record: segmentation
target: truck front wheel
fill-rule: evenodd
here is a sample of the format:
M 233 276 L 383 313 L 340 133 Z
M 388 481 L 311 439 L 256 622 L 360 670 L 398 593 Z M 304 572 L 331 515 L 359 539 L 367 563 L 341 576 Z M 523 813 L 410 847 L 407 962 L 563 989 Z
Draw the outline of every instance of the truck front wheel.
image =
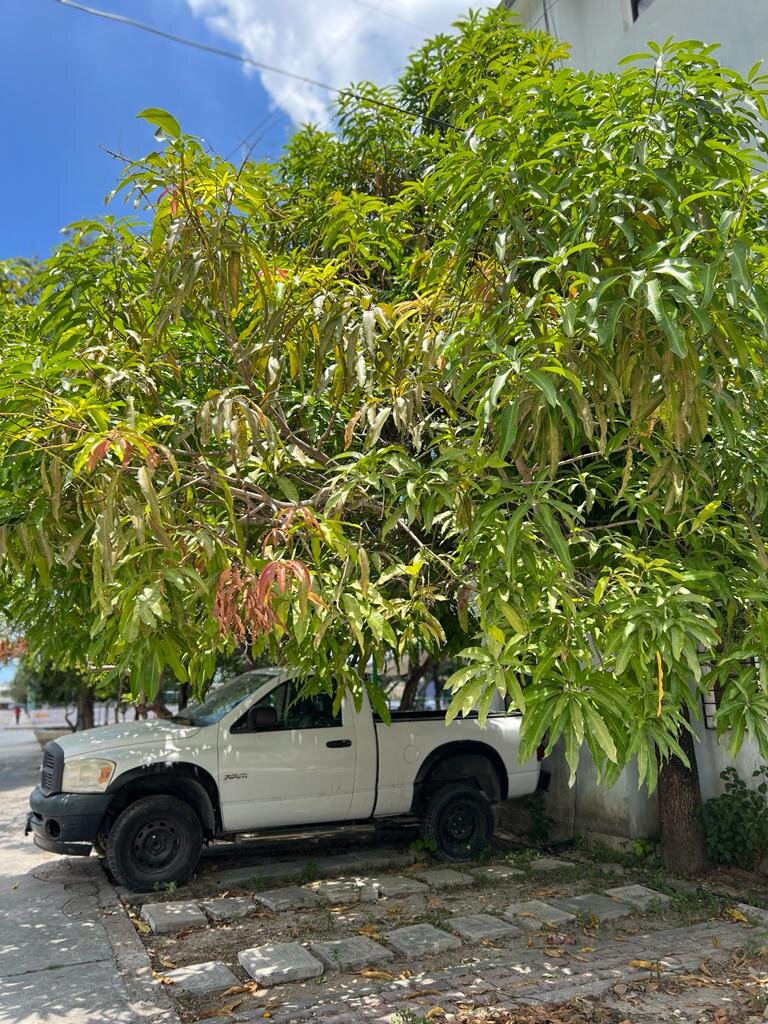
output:
M 110 829 L 106 842 L 105 856 L 107 867 L 116 880 L 133 891 L 152 891 L 156 886 L 170 882 L 182 884 L 190 878 L 201 856 L 203 833 L 201 823 L 195 811 L 186 803 L 172 796 L 152 795 L 137 800 L 121 812 Z
M 493 817 L 490 803 L 482 791 L 460 783 L 453 783 L 438 789 L 430 798 L 422 819 L 422 833 L 425 839 L 431 842 L 440 856 L 447 860 L 462 861 L 475 859 L 484 852 L 493 833 Z

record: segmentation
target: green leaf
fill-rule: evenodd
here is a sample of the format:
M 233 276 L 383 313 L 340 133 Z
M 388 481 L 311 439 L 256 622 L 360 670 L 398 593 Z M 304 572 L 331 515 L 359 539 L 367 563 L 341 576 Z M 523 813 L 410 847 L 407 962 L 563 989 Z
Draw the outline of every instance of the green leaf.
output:
M 177 120 L 170 114 L 166 111 L 160 108 L 147 108 L 138 113 L 137 117 L 145 120 L 149 123 L 161 129 L 163 133 L 173 140 L 178 140 L 181 136 L 181 129 Z
M 659 325 L 661 326 L 669 341 L 671 350 L 678 356 L 683 357 L 687 356 L 687 350 L 683 336 L 677 324 L 673 314 L 669 311 L 662 298 L 661 287 L 658 278 L 653 278 L 647 282 L 647 297 L 648 307 Z
M 548 505 L 540 502 L 535 508 L 535 517 L 551 547 L 568 573 L 573 574 L 573 565 L 568 544 Z
M 499 439 L 498 452 L 501 457 L 505 457 L 514 443 L 517 435 L 518 415 L 518 405 L 517 401 L 511 401 L 505 407 L 499 419 Z

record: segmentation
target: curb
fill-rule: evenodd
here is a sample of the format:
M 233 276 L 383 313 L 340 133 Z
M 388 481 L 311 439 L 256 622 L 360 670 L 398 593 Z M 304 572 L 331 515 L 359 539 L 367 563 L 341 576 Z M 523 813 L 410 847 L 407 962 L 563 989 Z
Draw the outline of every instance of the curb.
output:
M 147 953 L 116 892 L 99 864 L 94 876 L 101 921 L 106 932 L 118 970 L 127 990 L 129 1001 L 128 1008 L 138 1018 L 152 1019 L 153 1024 L 180 1024 L 179 1018 L 171 1001 L 163 986 L 157 983 L 154 978 Z

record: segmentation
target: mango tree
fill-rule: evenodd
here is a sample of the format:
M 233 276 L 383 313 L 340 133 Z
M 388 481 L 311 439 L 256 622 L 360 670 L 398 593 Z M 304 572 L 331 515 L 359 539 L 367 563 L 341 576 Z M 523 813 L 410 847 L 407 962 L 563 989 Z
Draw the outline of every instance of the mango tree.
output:
M 77 223 L 52 258 L 37 268 L 6 267 L 2 290 L 0 394 L 0 546 L 3 610 L 40 658 L 109 666 L 149 694 L 166 668 L 197 691 L 209 680 L 218 655 L 243 645 L 297 667 L 309 687 L 369 698 L 387 716 L 376 674 L 389 652 L 439 651 L 449 638 L 463 650 L 449 717 L 478 709 L 482 721 L 496 692 L 522 714 L 522 756 L 562 741 L 572 773 L 586 744 L 607 785 L 636 757 L 641 783 L 659 788 L 668 864 L 690 870 L 701 864 L 691 723 L 710 688 L 721 694 L 717 725 L 734 753 L 748 734 L 768 756 L 768 602 L 766 400 L 766 79 L 720 68 L 710 48 L 671 41 L 634 56 L 618 74 L 583 74 L 563 65 L 564 47 L 543 33 L 521 32 L 504 11 L 471 16 L 415 54 L 396 87 L 357 86 L 340 99 L 335 132 L 301 129 L 274 166 L 221 160 L 161 109 L 142 112 L 159 140 L 153 153 L 125 167 L 116 190 L 133 202 L 135 217 Z

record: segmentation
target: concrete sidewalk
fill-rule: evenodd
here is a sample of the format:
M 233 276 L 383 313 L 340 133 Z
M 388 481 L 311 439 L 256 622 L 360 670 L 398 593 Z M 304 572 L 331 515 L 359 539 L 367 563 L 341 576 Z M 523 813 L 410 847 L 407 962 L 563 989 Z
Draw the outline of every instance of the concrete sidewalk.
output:
M 179 1024 L 162 987 L 154 984 L 143 947 L 96 858 L 64 858 L 39 851 L 23 833 L 29 793 L 39 780 L 40 749 L 31 730 L 0 730 L 0 1022 L 18 1024 L 132 1024 L 151 1020 L 160 1024 Z

